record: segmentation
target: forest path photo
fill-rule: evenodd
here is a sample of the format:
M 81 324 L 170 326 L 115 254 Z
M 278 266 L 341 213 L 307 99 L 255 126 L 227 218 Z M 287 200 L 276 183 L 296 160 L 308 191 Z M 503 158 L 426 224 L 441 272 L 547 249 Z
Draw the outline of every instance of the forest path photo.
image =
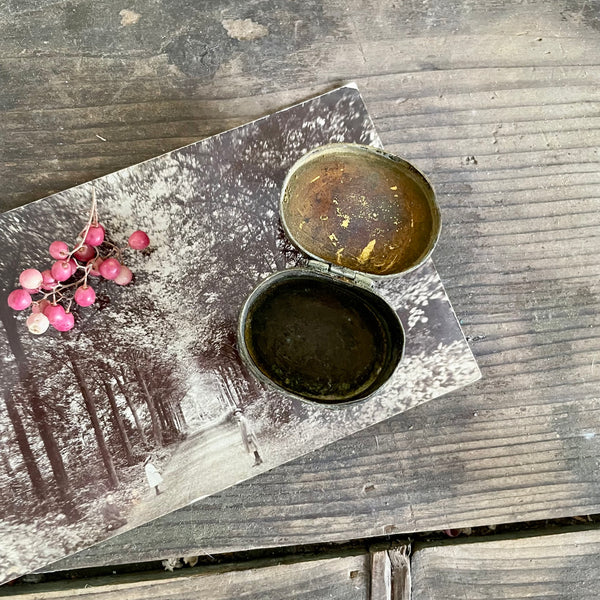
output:
M 233 478 L 241 481 L 270 468 L 266 461 L 259 465 L 254 466 L 254 456 L 246 451 L 239 426 L 232 418 L 227 418 L 214 421 L 191 435 L 175 450 L 161 475 L 162 481 L 158 486 L 160 493 L 149 487 L 128 514 L 121 515 L 128 521 L 117 534 L 147 522 L 166 513 L 175 505 L 186 505 L 200 498 L 211 494 L 228 486 Z
M 387 385 L 368 401 L 334 409 L 296 399 L 264 386 L 249 373 L 237 349 L 240 310 L 255 287 L 275 272 L 307 267 L 306 259 L 286 236 L 279 218 L 280 191 L 288 169 L 309 150 L 335 141 L 382 147 L 356 85 L 348 85 L 274 114 L 0 215 L 1 244 L 0 267 L 0 490 L 0 581 L 10 579 L 166 514 L 480 378 L 480 373 L 431 260 L 401 278 L 378 282 L 373 288 L 398 315 L 405 332 L 404 357 Z M 126 287 L 98 278 L 92 280 L 98 302 L 77 313 L 74 330 L 34 336 L 27 330 L 24 313 L 13 311 L 5 302 L 23 270 L 48 264 L 48 249 L 53 240 L 72 240 L 84 225 L 95 204 L 110 243 L 117 248 L 135 226 L 148 234 L 150 246 L 128 262 L 136 275 Z M 36 223 L 52 223 L 52 232 L 37 228 Z

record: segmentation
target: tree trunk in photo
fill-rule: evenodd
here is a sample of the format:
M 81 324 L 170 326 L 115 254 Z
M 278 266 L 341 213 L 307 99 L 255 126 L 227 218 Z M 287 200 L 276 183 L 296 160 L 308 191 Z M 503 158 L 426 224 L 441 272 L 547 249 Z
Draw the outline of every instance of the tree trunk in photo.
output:
M 175 406 L 175 410 L 179 421 L 182 427 L 182 430 L 186 428 L 187 428 L 188 424 L 182 409 L 181 406 L 181 401 L 178 401 Z
M 70 502 L 72 494 L 63 459 L 51 426 L 48 421 L 48 417 L 45 409 L 40 402 L 38 397 L 37 401 L 33 399 L 30 404 L 32 415 L 39 432 L 57 484 L 59 495 L 62 501 Z
M 252 375 L 251 375 L 246 367 L 243 363 L 239 363 L 239 367 L 241 375 L 248 386 L 248 391 L 252 398 L 255 399 L 259 398 L 263 389 L 256 378 Z
M 229 381 L 226 370 L 220 364 L 216 369 L 221 381 L 221 386 L 225 394 L 225 398 L 227 402 L 229 408 L 235 408 L 237 405 L 230 386 Z
M 4 398 L 8 414 L 15 433 L 20 452 L 21 452 L 32 486 L 33 492 L 38 499 L 42 499 L 47 495 L 48 491 L 47 486 L 41 474 L 29 443 L 23 423 L 11 393 L 7 390 L 4 390 Z M 9 467 L 11 466 L 3 451 L 2 455 Z
M 157 413 L 162 431 L 164 432 L 170 430 L 169 423 L 167 417 L 165 413 L 164 407 L 160 397 L 158 398 L 154 397 L 153 400 Z
M 259 398 L 261 393 L 254 377 L 250 375 L 243 365 L 237 361 L 235 361 L 227 367 L 226 372 L 228 375 L 228 382 L 235 395 L 238 407 L 243 409 L 254 401 Z M 295 405 L 299 403 L 292 403 Z
M 125 400 L 131 412 L 137 429 L 143 444 L 147 444 L 147 437 L 145 433 L 144 428 L 134 404 L 129 395 L 126 391 L 124 385 L 119 378 L 117 374 L 113 371 L 113 376 L 118 385 L 119 389 Z M 122 376 L 125 381 L 125 374 L 122 369 Z
M 219 377 L 219 385 L 220 393 L 218 396 L 220 403 L 226 411 L 232 409 L 232 404 L 227 390 L 224 381 Z
M 108 475 L 109 484 L 112 489 L 118 488 L 119 483 L 118 478 L 99 420 L 95 402 L 87 386 L 80 368 L 73 355 L 72 350 L 68 349 L 66 351 L 73 369 L 76 379 L 85 403 L 86 409 L 90 417 L 101 456 Z
M 126 431 L 125 428 L 122 417 L 119 411 L 112 387 L 109 382 L 103 382 L 104 388 L 108 397 L 115 425 L 120 437 L 123 449 L 124 449 L 128 465 L 131 466 L 135 463 L 132 446 Z
M 184 423 L 180 419 L 179 414 L 177 410 L 178 402 L 174 401 L 169 401 L 168 406 L 170 417 L 176 430 L 178 431 L 180 435 L 184 435 L 185 427 Z
M 165 416 L 166 416 L 170 426 L 173 430 L 173 431 L 177 433 L 181 433 L 181 431 L 174 413 L 172 402 L 169 400 L 163 401 L 163 408 L 165 412 Z
M 245 384 L 246 382 L 242 378 L 239 370 L 236 365 L 229 365 L 224 368 L 225 380 L 236 407 L 243 409 L 246 407 L 249 402 L 249 395 Z
M 172 400 L 166 400 L 166 407 L 169 414 L 169 418 L 175 430 L 180 433 L 183 433 L 183 429 L 176 410 L 176 403 Z
M 4 294 L 0 294 L 0 320 L 4 327 L 9 346 L 15 358 L 20 381 L 24 388 L 28 402 L 31 408 L 33 418 L 41 437 L 47 455 L 50 462 L 60 499 L 72 518 L 77 518 L 76 510 L 71 504 L 71 491 L 63 460 L 53 432 L 47 420 L 47 416 L 37 388 L 31 374 L 28 358 L 22 345 L 13 314 L 9 308 Z
M 138 367 L 134 365 L 133 369 L 141 389 L 144 395 L 144 398 L 148 406 L 152 424 L 153 439 L 157 445 L 162 446 L 163 444 L 163 437 L 156 408 L 153 400 L 149 392 L 145 381 Z
M 4 469 L 5 473 L 10 477 L 14 477 L 15 473 L 12 467 L 9 459 L 6 453 L 3 449 L 0 448 L 0 455 Z
M 173 433 L 182 433 L 177 423 L 174 415 L 173 408 L 172 404 L 170 400 L 164 400 L 160 399 L 159 401 L 168 427 Z
M 177 428 L 183 434 L 187 426 L 183 412 L 181 408 L 181 399 L 170 403 L 171 414 Z

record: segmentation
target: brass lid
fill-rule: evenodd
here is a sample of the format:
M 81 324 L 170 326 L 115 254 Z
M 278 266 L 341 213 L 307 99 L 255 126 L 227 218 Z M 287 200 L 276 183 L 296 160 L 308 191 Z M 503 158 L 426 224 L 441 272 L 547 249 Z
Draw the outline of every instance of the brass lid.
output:
M 330 144 L 310 151 L 294 164 L 288 173 L 283 185 L 280 203 L 280 212 L 283 225 L 288 236 L 299 249 L 314 258 L 377 278 L 402 274 L 417 268 L 431 254 L 439 236 L 441 225 L 440 215 L 432 186 L 418 170 L 406 161 L 377 148 L 354 144 Z

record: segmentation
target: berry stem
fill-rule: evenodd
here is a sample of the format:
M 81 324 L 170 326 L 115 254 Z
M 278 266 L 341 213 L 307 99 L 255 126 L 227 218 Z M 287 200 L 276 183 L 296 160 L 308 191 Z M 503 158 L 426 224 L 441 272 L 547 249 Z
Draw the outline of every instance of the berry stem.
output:
M 86 271 L 86 275 L 80 279 L 71 283 L 67 285 L 61 285 L 58 291 L 59 293 L 67 289 L 72 287 L 77 286 L 83 282 L 85 283 L 87 273 Z
M 92 204 L 89 216 L 86 225 L 84 229 L 81 233 L 81 240 L 73 249 L 69 254 L 67 260 L 71 259 L 74 253 L 78 250 L 84 245 L 86 237 L 90 228 L 92 225 L 97 226 L 98 222 L 97 203 L 95 193 L 95 187 L 92 187 Z
M 109 241 L 105 240 L 104 243 L 105 244 L 111 248 L 110 254 L 107 256 L 115 255 L 117 259 L 121 262 L 122 252 L 122 248 L 114 244 Z
M 92 223 L 94 227 L 98 227 L 98 216 L 96 199 L 95 190 L 95 186 L 92 186 Z

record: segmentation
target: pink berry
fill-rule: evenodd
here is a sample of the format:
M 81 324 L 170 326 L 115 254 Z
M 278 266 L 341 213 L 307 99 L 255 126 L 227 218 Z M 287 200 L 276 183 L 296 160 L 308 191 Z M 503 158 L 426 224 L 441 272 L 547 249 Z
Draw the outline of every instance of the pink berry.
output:
M 100 257 L 98 257 L 91 261 L 88 261 L 87 265 L 90 265 L 89 275 L 96 276 L 100 276 L 99 266 L 103 263 L 103 259 Z
M 71 330 L 74 326 L 74 315 L 71 313 L 65 313 L 64 318 L 54 323 L 51 323 L 56 330 L 61 331 L 67 331 Z
M 43 280 L 42 286 L 41 286 L 43 290 L 48 291 L 52 290 L 58 283 L 52 275 L 51 271 L 47 269 L 41 272 Z
M 108 258 L 102 262 L 99 268 L 100 273 L 105 279 L 112 280 L 116 279 L 121 269 L 121 265 L 116 258 Z
M 96 226 L 91 226 L 87 233 L 84 241 L 86 245 L 93 246 L 98 246 L 102 244 L 104 240 L 105 234 L 105 228 L 101 225 Z
M 47 330 L 50 324 L 49 320 L 44 314 L 40 313 L 32 313 L 26 320 L 26 324 L 30 332 L 37 335 L 42 334 Z
M 32 295 L 36 294 L 40 292 L 40 288 L 32 289 L 26 288 L 22 288 L 26 291 L 31 295 Z
M 41 286 L 43 281 L 42 273 L 36 269 L 31 268 L 25 270 L 20 274 L 19 279 L 19 283 L 22 288 L 30 290 L 35 290 Z
M 149 246 L 150 241 L 148 236 L 143 230 L 138 230 L 131 234 L 128 240 L 128 243 L 131 248 L 135 250 L 142 250 Z
M 132 271 L 126 266 L 122 265 L 118 275 L 114 280 L 116 284 L 124 286 L 130 283 L 132 279 L 133 275 Z
M 58 322 L 64 320 L 66 313 L 64 307 L 60 305 L 51 304 L 44 309 L 43 313 L 49 320 L 50 324 L 54 326 Z
M 59 260 L 65 259 L 69 255 L 69 250 L 68 246 L 65 242 L 61 241 L 55 241 L 50 244 L 49 250 L 50 254 L 54 259 Z
M 86 307 L 91 305 L 95 302 L 96 296 L 95 291 L 90 286 L 85 285 L 78 288 L 75 292 L 74 296 L 74 300 L 79 306 Z
M 35 314 L 40 313 L 44 313 L 45 309 L 51 304 L 48 300 L 44 299 L 43 299 L 38 302 L 34 302 L 32 308 L 32 313 Z
M 59 282 L 65 281 L 71 277 L 73 273 L 72 269 L 72 265 L 67 261 L 61 260 L 54 263 L 51 269 L 51 274 L 54 279 Z
M 26 290 L 20 289 L 16 289 L 9 294 L 7 300 L 9 306 L 15 310 L 21 311 L 27 308 L 31 305 L 32 301 L 30 294 Z
M 68 261 L 71 269 L 71 275 L 73 275 L 74 274 L 78 267 L 78 265 L 76 261 L 72 258 Z
M 94 258 L 96 254 L 94 247 L 84 244 L 79 249 L 74 252 L 73 256 L 78 260 L 82 262 L 86 262 Z

